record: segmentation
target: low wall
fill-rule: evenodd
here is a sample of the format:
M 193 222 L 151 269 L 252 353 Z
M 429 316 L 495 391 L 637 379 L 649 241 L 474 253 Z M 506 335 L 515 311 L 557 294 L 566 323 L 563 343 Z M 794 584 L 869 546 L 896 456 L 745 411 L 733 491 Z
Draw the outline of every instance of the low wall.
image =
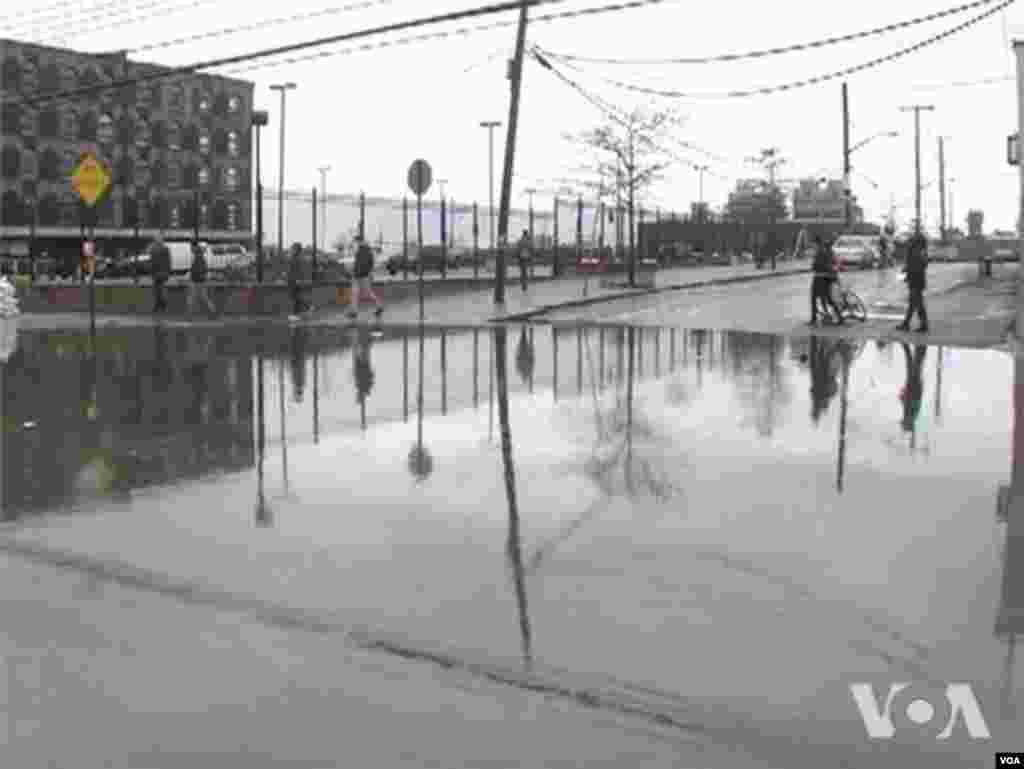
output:
M 288 315 L 292 310 L 292 301 L 287 284 L 237 284 L 207 283 L 208 293 L 215 306 L 223 315 Z M 19 279 L 17 289 L 21 311 L 28 313 L 89 312 L 90 307 L 90 285 L 38 283 L 30 285 Z M 151 283 L 130 284 L 97 282 L 94 286 L 96 314 L 150 314 L 155 300 Z M 348 281 L 313 286 L 309 283 L 303 284 L 303 298 L 318 307 L 330 305 L 345 306 L 351 303 L 351 289 Z M 493 278 L 459 278 L 425 281 L 424 290 L 431 297 L 453 295 L 469 290 L 485 289 L 493 284 Z M 374 287 L 384 302 L 400 302 L 418 298 L 418 280 L 382 282 Z M 187 313 L 188 282 L 174 281 L 165 286 L 169 315 Z

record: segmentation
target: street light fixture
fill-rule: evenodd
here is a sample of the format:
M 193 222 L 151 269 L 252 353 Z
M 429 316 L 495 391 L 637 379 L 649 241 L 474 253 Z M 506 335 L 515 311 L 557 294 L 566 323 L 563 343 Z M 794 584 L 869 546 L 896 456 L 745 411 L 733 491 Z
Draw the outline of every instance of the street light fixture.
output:
M 270 89 L 279 92 L 281 105 L 280 118 L 280 135 L 278 197 L 278 257 L 283 258 L 284 249 L 283 242 L 283 225 L 284 221 L 283 212 L 284 192 L 285 136 L 286 96 L 287 91 L 297 88 L 295 82 L 285 82 L 287 83 L 270 85 Z
M 866 145 L 875 139 L 884 137 L 889 138 L 898 138 L 900 134 L 896 131 L 887 131 L 875 134 L 859 142 L 849 149 L 849 151 L 852 156 L 852 153 Z
M 496 244 L 495 239 L 494 179 L 494 129 L 502 125 L 501 121 L 481 121 L 480 127 L 488 129 L 489 139 L 489 215 L 490 249 L 491 257 L 494 257 Z

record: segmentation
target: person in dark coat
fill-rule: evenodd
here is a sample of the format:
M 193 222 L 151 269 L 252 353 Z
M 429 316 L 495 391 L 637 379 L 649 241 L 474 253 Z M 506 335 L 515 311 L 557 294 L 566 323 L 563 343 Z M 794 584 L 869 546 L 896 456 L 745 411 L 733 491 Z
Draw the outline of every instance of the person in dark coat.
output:
M 192 257 L 190 272 L 189 300 L 188 302 L 190 315 L 194 313 L 197 305 L 202 304 L 211 317 L 216 314 L 216 309 L 207 292 L 208 267 L 205 256 L 205 249 L 199 243 L 194 241 L 191 245 Z
M 908 243 L 906 259 L 903 270 L 908 288 L 908 306 L 904 320 L 897 328 L 902 331 L 909 331 L 911 318 L 916 313 L 919 319 L 919 325 L 915 331 L 925 333 L 929 330 L 927 313 L 924 301 L 924 293 L 926 286 L 926 272 L 928 264 L 927 253 L 927 243 L 923 234 L 918 229 Z
M 518 244 L 517 253 L 520 269 L 521 285 L 522 291 L 526 291 L 528 287 L 528 269 L 533 256 L 533 242 L 529 230 L 523 230 Z
M 819 306 L 822 308 L 823 318 L 827 317 L 827 312 L 830 307 L 839 324 L 843 323 L 842 315 L 832 296 L 832 287 L 837 278 L 832 251 L 828 244 L 824 242 L 820 235 L 815 235 L 814 240 L 815 252 L 813 266 L 813 275 L 811 289 L 811 318 L 809 325 L 813 326 L 817 325 Z
M 288 265 L 288 282 L 289 290 L 293 305 L 293 317 L 299 316 L 306 308 L 302 295 L 301 279 L 302 277 L 302 247 L 300 243 L 295 243 L 291 246 Z
M 359 303 L 364 296 L 370 299 L 375 305 L 375 314 L 378 318 L 383 312 L 383 304 L 378 294 L 373 288 L 372 279 L 375 262 L 375 257 L 372 247 L 361 237 L 357 236 L 355 240 L 357 245 L 353 271 L 353 288 L 351 298 L 351 307 L 348 314 L 350 318 L 358 317 Z
M 167 308 L 165 289 L 166 284 L 169 279 L 171 271 L 171 254 L 162 237 L 158 236 L 150 247 L 150 260 L 152 272 L 154 291 L 154 313 L 165 312 Z

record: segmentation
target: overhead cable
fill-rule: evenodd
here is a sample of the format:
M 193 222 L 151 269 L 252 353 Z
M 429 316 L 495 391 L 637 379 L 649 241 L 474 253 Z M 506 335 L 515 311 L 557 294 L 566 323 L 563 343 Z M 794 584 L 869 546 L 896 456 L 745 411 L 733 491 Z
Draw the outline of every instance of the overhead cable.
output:
M 459 20 L 509 11 L 519 11 L 524 2 L 531 7 L 565 0 L 504 0 L 498 3 L 411 20 L 383 25 L 364 30 L 321 37 L 310 40 L 184 65 L 172 67 L 106 83 L 86 86 L 45 94 L 6 100 L 8 105 L 31 105 L 84 97 L 94 97 L 100 93 L 119 89 L 123 87 L 176 78 L 212 69 L 342 42 Z
M 851 67 L 806 79 L 778 85 L 748 90 L 740 90 L 715 93 L 690 93 L 673 90 L 655 89 L 604 77 L 599 78 L 610 85 L 623 89 L 644 94 L 669 98 L 692 99 L 719 99 L 740 98 L 778 93 L 818 84 L 845 77 L 898 59 L 941 41 L 980 22 L 1012 4 L 1016 0 L 1005 0 L 997 6 L 941 33 L 887 55 Z M 542 49 L 545 54 L 550 53 Z
M 557 59 L 596 64 L 633 65 L 704 64 L 730 62 L 761 58 L 813 49 L 878 35 L 928 22 L 948 16 L 962 13 L 991 3 L 996 0 L 976 0 L 972 2 L 923 16 L 850 34 L 772 48 L 702 57 L 688 57 L 635 59 L 591 57 L 559 53 L 548 51 L 549 55 Z
M 65 26 L 65 33 L 57 36 L 48 36 L 41 39 L 40 44 L 50 44 L 63 43 L 84 35 L 141 23 L 187 11 L 215 2 L 217 0 L 194 0 L 176 5 L 168 5 L 165 0 L 148 0 L 131 9 L 127 9 L 117 14 L 110 14 L 111 18 L 127 13 L 143 13 L 129 18 L 116 18 L 103 24 L 85 26 L 75 23 Z
M 186 36 L 143 45 L 129 49 L 128 53 L 138 53 L 242 33 L 260 30 L 268 27 L 299 22 L 392 3 L 395 0 L 364 0 L 337 7 L 333 7 L 257 21 L 251 23 L 198 33 Z
M 373 43 L 332 51 L 321 51 L 316 53 L 232 69 L 224 74 L 236 75 L 262 68 L 294 64 L 349 54 L 362 51 L 408 44 L 434 39 L 441 39 L 458 35 L 466 36 L 473 33 L 515 26 L 519 21 L 512 20 L 474 26 L 463 27 Z M 559 20 L 626 10 L 668 2 L 671 0 L 628 0 L 630 1 L 540 15 L 530 18 L 530 25 Z M 566 0 L 539 0 L 536 4 L 544 3 L 548 4 L 564 2 Z

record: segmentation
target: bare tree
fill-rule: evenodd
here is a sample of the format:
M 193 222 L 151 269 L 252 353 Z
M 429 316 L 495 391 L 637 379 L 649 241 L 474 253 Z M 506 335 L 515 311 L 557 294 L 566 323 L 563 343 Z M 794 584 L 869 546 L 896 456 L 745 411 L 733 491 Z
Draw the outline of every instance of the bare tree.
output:
M 565 134 L 566 140 L 589 152 L 592 158 L 590 162 L 575 169 L 585 176 L 573 182 L 596 193 L 600 202 L 626 197 L 629 220 L 629 285 L 635 285 L 635 214 L 638 198 L 655 183 L 664 178 L 664 173 L 674 162 L 673 154 L 664 147 L 668 132 L 682 123 L 675 111 L 637 107 L 626 113 L 609 111 L 606 123 L 576 134 Z

